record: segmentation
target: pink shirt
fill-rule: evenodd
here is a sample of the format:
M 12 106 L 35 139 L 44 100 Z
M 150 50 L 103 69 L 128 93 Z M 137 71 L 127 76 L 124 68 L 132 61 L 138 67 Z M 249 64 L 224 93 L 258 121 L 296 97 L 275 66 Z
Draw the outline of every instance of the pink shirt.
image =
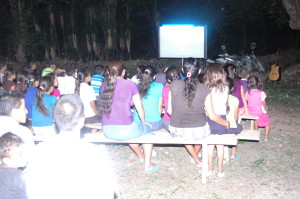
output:
M 167 114 L 168 106 L 168 94 L 170 89 L 170 85 L 168 84 L 165 86 L 164 87 L 162 91 L 162 95 L 164 107 L 165 112 L 164 115 L 163 120 L 168 121 L 170 121 L 170 117 L 168 113 Z
M 248 108 L 249 114 L 255 116 L 259 116 L 263 111 L 264 110 L 263 105 L 263 101 L 265 100 L 266 96 L 266 94 L 261 90 L 254 89 L 252 90 L 248 90 L 250 91 L 246 92 L 246 98 L 248 102 Z
M 56 97 L 60 97 L 60 91 L 58 89 L 54 88 L 52 95 Z

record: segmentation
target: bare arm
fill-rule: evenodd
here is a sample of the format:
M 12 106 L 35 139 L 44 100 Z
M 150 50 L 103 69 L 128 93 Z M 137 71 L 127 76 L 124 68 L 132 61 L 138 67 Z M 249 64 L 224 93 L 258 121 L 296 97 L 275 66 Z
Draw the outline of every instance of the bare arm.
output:
M 234 118 L 237 123 L 239 117 L 239 113 L 238 106 L 236 106 L 234 110 Z
M 160 97 L 158 105 L 158 109 L 161 116 L 162 115 L 163 109 L 163 99 L 164 98 Z
M 262 103 L 265 111 L 267 111 L 268 106 L 267 105 L 266 100 L 263 100 Z
M 95 101 L 93 100 L 94 101 L 90 101 L 90 105 L 95 114 L 98 115 L 98 112 L 96 108 Z
M 172 110 L 171 97 L 171 93 L 169 90 L 168 97 L 168 108 L 167 112 L 169 115 L 170 117 L 172 114 Z
M 212 99 L 211 93 L 209 94 L 208 94 L 205 100 L 205 106 L 207 113 L 208 116 L 210 120 L 211 120 L 222 125 L 226 126 L 226 128 L 230 128 L 229 122 L 228 121 L 223 119 L 216 114 L 215 113 L 213 108 Z
M 135 108 L 137 111 L 140 119 L 142 123 L 147 124 L 152 128 L 152 126 L 150 124 L 145 121 L 145 114 L 141 98 L 139 93 L 135 94 L 133 97 L 133 101 Z
M 244 106 L 245 111 L 246 115 L 249 115 L 247 102 L 245 94 L 244 88 L 245 87 L 241 86 L 241 95 Z

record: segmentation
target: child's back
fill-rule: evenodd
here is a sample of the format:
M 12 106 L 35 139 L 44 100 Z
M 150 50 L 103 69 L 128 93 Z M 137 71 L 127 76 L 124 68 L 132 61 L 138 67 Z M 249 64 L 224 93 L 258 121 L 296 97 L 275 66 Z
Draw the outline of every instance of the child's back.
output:
M 99 91 L 101 86 L 104 79 L 104 73 L 105 67 L 101 65 L 97 65 L 96 67 L 95 65 L 95 74 L 92 76 L 91 81 L 91 86 L 93 89 L 96 97 L 99 97 Z
M 13 168 L 7 168 L 0 166 L 0 198 L 3 199 L 25 199 L 27 198 L 26 193 L 26 189 L 23 171 L 19 169 Z
M 27 159 L 24 155 L 24 143 L 22 139 L 9 131 L 0 137 L 0 159 L 2 163 L 0 166 L 0 199 L 25 199 L 27 198 L 25 182 L 23 171 L 18 168 L 25 167 L 27 163 Z

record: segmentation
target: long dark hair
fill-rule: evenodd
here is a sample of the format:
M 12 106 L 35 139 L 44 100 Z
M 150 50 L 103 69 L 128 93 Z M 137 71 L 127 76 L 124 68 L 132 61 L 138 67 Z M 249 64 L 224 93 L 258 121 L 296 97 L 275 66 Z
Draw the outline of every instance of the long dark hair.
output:
M 47 116 L 49 116 L 49 112 L 52 110 L 48 110 L 45 106 L 44 102 L 43 101 L 44 93 L 48 92 L 54 85 L 54 83 L 53 78 L 52 78 L 49 76 L 43 76 L 39 81 L 38 89 L 37 94 L 36 101 L 37 99 L 37 107 L 39 111 L 43 114 Z
M 251 89 L 256 89 L 263 90 L 263 86 L 264 86 L 262 81 L 260 80 L 261 79 L 255 76 L 250 76 L 248 79 L 248 87 L 251 91 Z
M 184 77 L 185 86 L 184 91 L 184 95 L 188 101 L 188 106 L 191 108 L 193 100 L 195 96 L 195 92 L 197 88 L 197 83 L 199 82 L 197 77 L 199 72 L 200 66 L 197 60 L 193 58 L 187 58 L 184 62 L 183 67 L 183 71 L 185 78 Z
M 167 69 L 166 74 L 166 78 L 169 83 L 173 82 L 175 80 L 179 80 L 180 78 L 180 74 L 179 70 L 175 67 L 171 67 Z
M 108 75 L 106 77 L 103 84 L 104 88 L 103 92 L 100 95 L 100 113 L 103 114 L 110 114 L 111 112 L 111 106 L 113 99 L 115 87 L 117 79 L 117 76 L 121 76 L 124 69 L 124 65 L 122 61 L 118 60 L 114 60 L 116 61 L 111 61 L 108 63 L 107 70 Z
M 28 86 L 28 82 L 27 78 L 28 72 L 27 72 L 23 70 L 22 70 L 18 72 L 17 75 L 16 80 L 17 84 L 16 86 L 16 90 L 24 94 L 26 91 Z
M 156 74 L 156 70 L 153 65 L 148 65 L 144 67 L 143 67 L 141 71 L 140 82 L 138 86 L 141 97 L 147 96 L 148 95 L 148 91 L 150 87 L 154 77 Z
M 28 86 L 30 86 L 34 87 L 35 82 L 38 81 L 38 77 L 37 73 L 33 72 L 28 74 L 26 80 L 27 78 L 27 82 Z
M 88 77 L 90 74 L 89 68 L 85 67 L 83 68 L 79 71 L 77 75 L 77 80 L 79 80 L 75 82 L 78 84 L 79 84 L 79 85 L 76 85 L 75 93 L 79 95 L 80 95 L 80 87 L 80 83 L 84 82 L 87 76 Z

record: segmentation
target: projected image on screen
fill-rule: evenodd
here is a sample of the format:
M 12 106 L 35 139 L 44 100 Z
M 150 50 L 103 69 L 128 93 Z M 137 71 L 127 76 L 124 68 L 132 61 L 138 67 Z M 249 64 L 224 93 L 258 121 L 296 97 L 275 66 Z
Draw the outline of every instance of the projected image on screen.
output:
M 206 47 L 205 43 L 206 38 L 205 31 L 206 26 L 182 25 L 164 25 L 160 27 L 159 34 L 159 43 L 160 57 L 169 58 L 184 58 L 189 57 L 202 58 L 206 58 Z

